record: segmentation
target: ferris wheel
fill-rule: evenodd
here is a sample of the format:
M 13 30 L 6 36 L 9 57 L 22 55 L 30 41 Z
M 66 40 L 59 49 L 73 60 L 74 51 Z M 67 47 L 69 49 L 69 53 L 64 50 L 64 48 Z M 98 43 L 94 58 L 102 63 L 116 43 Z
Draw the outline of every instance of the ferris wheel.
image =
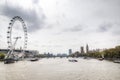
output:
M 23 52 L 27 47 L 27 43 L 28 39 L 27 34 L 27 28 L 24 21 L 21 17 L 17 16 L 16 16 L 11 19 L 8 27 L 7 36 L 8 49 L 11 50 L 15 47 L 16 42 L 13 43 L 12 40 L 13 42 L 12 37 L 13 33 L 12 35 L 12 29 L 15 22 L 16 21 L 20 21 L 22 24 L 24 35 L 22 36 L 24 40 L 22 41 L 24 41 L 23 46 L 23 50 L 22 48 Z M 19 38 L 18 36 L 15 38 L 17 42 L 17 39 L 21 38 L 21 35 Z

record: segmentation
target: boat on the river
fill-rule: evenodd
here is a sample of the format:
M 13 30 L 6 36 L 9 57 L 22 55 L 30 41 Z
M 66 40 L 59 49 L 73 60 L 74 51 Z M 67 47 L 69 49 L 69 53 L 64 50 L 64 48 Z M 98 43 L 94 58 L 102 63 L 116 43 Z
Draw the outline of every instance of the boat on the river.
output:
M 98 58 L 98 60 L 102 61 L 103 60 L 105 59 L 103 58 Z
M 120 63 L 120 60 L 115 60 L 112 62 L 116 63 Z
M 38 61 L 40 59 L 36 58 L 31 58 L 30 61 Z
M 85 59 L 87 59 L 86 55 L 84 58 Z
M 70 59 L 67 61 L 72 62 L 79 62 L 75 59 Z
M 101 58 L 99 58 L 97 59 L 101 61 L 104 60 L 104 54 L 103 55 L 102 53 Z
M 6 58 L 8 59 L 4 59 L 4 64 L 8 64 L 13 63 L 16 61 L 12 58 Z

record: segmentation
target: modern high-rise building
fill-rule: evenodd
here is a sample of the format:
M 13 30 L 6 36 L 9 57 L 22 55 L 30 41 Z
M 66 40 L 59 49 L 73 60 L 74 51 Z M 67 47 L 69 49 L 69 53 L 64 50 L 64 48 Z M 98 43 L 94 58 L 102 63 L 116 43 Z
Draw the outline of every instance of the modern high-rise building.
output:
M 84 52 L 84 47 L 82 45 L 81 50 L 81 54 L 85 53 Z
M 86 48 L 86 53 L 89 53 L 89 47 L 87 43 Z
M 73 54 L 72 53 L 72 49 L 69 49 L 69 55 Z

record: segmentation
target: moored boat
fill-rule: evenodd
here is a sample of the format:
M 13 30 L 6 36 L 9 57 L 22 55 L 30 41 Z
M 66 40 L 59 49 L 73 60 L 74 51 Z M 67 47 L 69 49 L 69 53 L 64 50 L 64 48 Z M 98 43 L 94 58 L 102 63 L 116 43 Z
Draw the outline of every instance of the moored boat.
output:
M 11 58 L 6 58 L 8 59 L 4 59 L 4 64 L 8 64 L 16 62 L 15 61 L 15 60 Z
M 69 59 L 71 60 L 67 60 L 70 62 L 79 62 L 75 59 Z
M 31 61 L 38 61 L 40 59 L 36 58 L 32 58 L 32 59 L 29 60 Z
M 98 58 L 98 60 L 102 61 L 103 60 L 105 59 L 103 58 Z
M 120 63 L 120 60 L 115 60 L 112 62 L 116 63 Z

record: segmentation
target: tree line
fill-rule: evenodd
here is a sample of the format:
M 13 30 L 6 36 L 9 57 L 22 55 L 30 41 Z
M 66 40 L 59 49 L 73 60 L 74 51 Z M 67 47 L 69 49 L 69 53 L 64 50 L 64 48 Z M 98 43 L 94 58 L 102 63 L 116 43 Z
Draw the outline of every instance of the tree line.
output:
M 77 51 L 74 53 L 68 56 L 73 57 L 83 57 L 84 56 L 96 58 L 101 58 L 102 56 L 106 59 L 120 59 L 120 46 L 115 46 L 117 47 L 113 48 L 106 49 L 102 51 L 91 51 L 88 53 L 86 53 L 82 54 Z

